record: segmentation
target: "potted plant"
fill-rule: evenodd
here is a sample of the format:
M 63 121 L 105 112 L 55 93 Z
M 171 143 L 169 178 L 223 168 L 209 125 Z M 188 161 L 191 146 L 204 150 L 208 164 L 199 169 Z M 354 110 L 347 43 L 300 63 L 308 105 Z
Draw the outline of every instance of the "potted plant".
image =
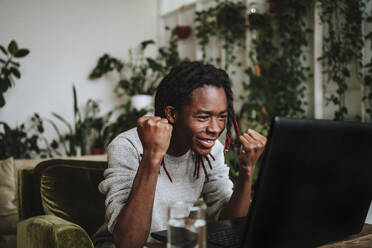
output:
M 0 49 L 7 59 L 0 58 L 0 107 L 3 107 L 5 104 L 5 100 L 3 95 L 8 89 L 14 85 L 14 81 L 13 76 L 18 79 L 22 76 L 19 70 L 20 64 L 14 61 L 14 58 L 20 58 L 24 57 L 29 54 L 29 50 L 24 48 L 19 48 L 17 42 L 13 39 L 9 44 L 7 50 L 0 44 Z
M 216 5 L 204 10 L 196 12 L 194 21 L 195 23 L 195 34 L 201 49 L 203 61 L 209 63 L 216 63 L 220 67 L 228 71 L 230 66 L 235 64 L 240 67 L 241 63 L 233 51 L 237 48 L 245 48 L 247 20 L 245 12 L 246 14 L 246 5 L 242 2 L 220 1 L 216 0 Z M 225 58 L 211 56 L 213 57 L 208 58 L 206 48 L 209 44 L 212 37 L 216 38 L 222 42 L 222 48 L 225 53 Z
M 104 119 L 100 120 L 97 116 L 99 112 L 99 107 L 97 102 L 91 99 L 89 99 L 85 105 L 84 112 L 79 109 L 78 106 L 77 96 L 75 86 L 73 86 L 73 100 L 74 120 L 72 125 L 67 120 L 57 113 L 53 112 L 52 115 L 61 122 L 65 124 L 68 129 L 68 133 L 64 134 L 61 133 L 58 127 L 53 120 L 48 120 L 55 130 L 59 137 L 59 141 L 64 149 L 67 156 L 85 155 L 88 154 L 88 150 L 90 145 L 89 143 L 95 129 L 95 125 L 99 125 L 97 123 L 103 122 Z
M 115 71 L 119 74 L 120 79 L 115 88 L 115 91 L 119 97 L 126 95 L 132 97 L 133 107 L 138 110 L 143 108 L 149 110 L 152 108 L 152 96 L 155 92 L 157 83 L 161 76 L 150 66 L 148 61 L 144 55 L 146 49 L 150 44 L 154 44 L 154 41 L 150 40 L 146 40 L 141 43 L 139 47 L 136 48 L 134 52 L 131 48 L 129 51 L 129 62 L 123 62 L 106 54 L 100 58 L 96 66 L 93 70 L 89 77 L 91 79 L 99 78 L 111 71 Z
M 114 111 L 119 111 L 119 115 L 117 117 L 115 121 L 111 122 L 106 125 L 101 129 L 101 133 L 103 138 L 100 140 L 104 140 L 106 144 L 110 143 L 114 138 L 122 132 L 130 129 L 136 126 L 137 122 L 137 119 L 145 115 L 148 112 L 144 109 L 138 110 L 132 107 L 131 104 L 131 100 L 127 100 L 127 102 L 126 103 L 122 105 L 117 107 Z
M 155 93 L 159 80 L 167 74 L 174 65 L 178 64 L 181 60 L 178 51 L 178 36 L 175 28 L 171 29 L 167 26 L 165 29 L 171 32 L 169 43 L 165 46 L 158 48 L 158 56 L 155 58 L 145 57 L 145 51 L 148 46 L 154 44 L 154 40 L 144 40 L 134 51 L 130 48 L 129 52 L 129 61 L 122 61 L 105 53 L 99 60 L 97 64 L 89 76 L 90 79 L 98 79 L 110 72 L 114 72 L 118 74 L 120 80 L 118 82 L 115 88 L 116 94 L 120 97 L 125 95 L 131 97 L 132 102 L 131 106 L 138 111 L 144 108 L 148 111 L 152 105 L 152 95 Z
M 111 111 L 106 114 L 100 117 L 92 116 L 90 122 L 91 120 L 92 125 L 93 141 L 91 146 L 90 147 L 90 154 L 96 155 L 97 154 L 104 154 L 105 152 L 105 148 L 108 143 L 108 135 L 109 135 L 107 127 L 109 126 L 109 121 L 112 115 L 113 111 Z
M 226 29 L 231 29 L 233 24 L 234 25 L 242 20 L 244 20 L 244 13 L 242 10 L 241 6 L 229 3 L 223 3 L 223 4 L 218 11 L 216 21 L 217 21 L 217 25 L 219 28 Z
M 251 8 L 248 15 L 248 26 L 250 30 L 253 30 L 264 29 L 270 25 L 269 15 L 258 13 L 256 9 L 255 8 Z
M 269 12 L 273 12 L 276 7 L 278 6 L 279 2 L 279 0 L 269 0 Z
M 0 126 L 2 130 L 0 130 L 0 159 L 5 159 L 11 156 L 15 158 L 22 158 L 45 157 L 51 157 L 54 155 L 54 151 L 59 145 L 55 142 L 49 143 L 44 135 L 44 126 L 42 118 L 36 113 L 31 117 L 30 122 L 24 123 L 12 129 L 7 123 L 1 121 Z
M 187 39 L 189 36 L 191 32 L 191 27 L 187 25 L 179 25 L 177 26 L 176 27 L 176 32 L 179 39 Z

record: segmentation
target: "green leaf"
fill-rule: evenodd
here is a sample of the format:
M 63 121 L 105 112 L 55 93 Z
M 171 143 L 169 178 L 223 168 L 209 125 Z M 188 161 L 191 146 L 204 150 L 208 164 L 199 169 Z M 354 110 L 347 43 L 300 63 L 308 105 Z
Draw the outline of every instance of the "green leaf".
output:
M 141 44 L 141 50 L 145 50 L 148 45 L 156 43 L 152 40 L 144 40 L 146 41 L 142 41 Z
M 6 92 L 9 87 L 6 81 L 4 80 L 6 79 L 0 79 L 0 94 L 3 94 L 1 93 Z
M 11 82 L 9 78 L 2 78 L 4 79 L 0 79 L 0 92 L 6 92 L 8 89 L 9 88 L 11 87 Z
M 11 64 L 18 67 L 20 66 L 20 64 L 16 62 L 12 61 L 10 61 L 10 65 Z
M 5 100 L 2 94 L 0 94 L 0 108 L 4 106 L 5 104 Z
M 28 55 L 30 51 L 27 49 L 20 49 L 13 55 L 18 58 L 24 57 Z
M 20 79 L 21 75 L 18 69 L 14 67 L 11 67 L 10 70 L 13 75 L 17 78 Z
M 51 142 L 51 146 L 53 149 L 57 149 L 59 146 L 59 145 L 57 141 L 53 139 L 52 144 Z
M 75 119 L 77 116 L 79 121 L 81 120 L 81 115 L 79 110 L 78 107 L 77 93 L 76 90 L 75 85 L 73 85 L 73 95 L 74 111 L 74 115 Z
M 13 40 L 9 43 L 8 48 L 8 50 L 10 54 L 14 55 L 16 54 L 18 50 L 18 46 L 15 40 Z
M 53 112 L 52 111 L 52 115 L 58 119 L 65 124 L 68 128 L 71 134 L 72 132 L 73 134 L 73 130 L 72 127 L 68 121 L 64 119 L 64 118 L 57 114 Z
M 5 48 L 1 45 L 0 46 L 0 50 L 6 55 L 8 55 L 8 53 Z

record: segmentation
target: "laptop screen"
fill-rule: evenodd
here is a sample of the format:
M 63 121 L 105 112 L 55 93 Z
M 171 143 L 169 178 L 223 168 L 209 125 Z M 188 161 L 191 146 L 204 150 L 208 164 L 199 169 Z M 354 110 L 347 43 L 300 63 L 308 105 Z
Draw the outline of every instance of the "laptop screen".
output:
M 248 217 L 243 247 L 297 247 L 310 247 L 332 241 L 343 239 L 348 235 L 360 232 L 368 211 L 372 197 L 372 124 L 323 120 L 293 119 L 276 117 L 272 124 L 258 178 L 255 195 Z

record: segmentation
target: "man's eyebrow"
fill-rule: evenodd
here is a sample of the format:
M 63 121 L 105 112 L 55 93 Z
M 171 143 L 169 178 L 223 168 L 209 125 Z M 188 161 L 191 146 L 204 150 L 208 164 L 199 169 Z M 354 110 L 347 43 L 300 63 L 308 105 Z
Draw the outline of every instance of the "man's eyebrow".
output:
M 210 115 L 214 113 L 211 111 L 199 109 L 200 110 L 197 110 L 196 114 L 209 114 Z M 220 114 L 224 114 L 228 112 L 227 110 L 224 110 L 219 113 Z

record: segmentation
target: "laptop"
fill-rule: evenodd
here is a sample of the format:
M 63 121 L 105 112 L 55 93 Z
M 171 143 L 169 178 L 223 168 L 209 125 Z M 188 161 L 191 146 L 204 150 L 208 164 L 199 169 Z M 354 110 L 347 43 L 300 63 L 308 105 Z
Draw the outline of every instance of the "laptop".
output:
M 372 197 L 372 124 L 324 120 L 298 119 L 275 117 L 270 128 L 268 139 L 255 188 L 255 194 L 247 217 L 235 225 L 227 225 L 219 222 L 207 225 L 207 237 L 208 247 L 289 248 L 312 247 L 335 241 L 342 240 L 361 231 L 368 212 Z M 167 231 L 151 233 L 153 238 L 166 242 Z M 220 238 L 224 237 L 232 243 L 215 241 L 214 237 Z

